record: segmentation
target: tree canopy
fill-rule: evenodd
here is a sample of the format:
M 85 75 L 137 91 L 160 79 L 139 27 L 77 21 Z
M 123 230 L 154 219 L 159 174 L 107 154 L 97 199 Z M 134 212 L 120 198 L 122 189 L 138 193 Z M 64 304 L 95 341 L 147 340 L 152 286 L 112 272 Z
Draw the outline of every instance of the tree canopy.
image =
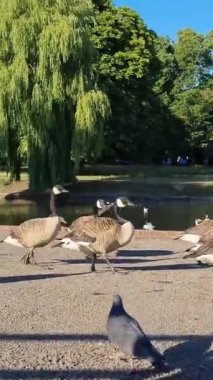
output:
M 119 8 L 109 5 L 98 12 L 96 19 L 97 23 L 93 33 L 93 39 L 100 56 L 98 63 L 99 78 L 111 102 L 112 116 L 110 121 L 105 127 L 105 148 L 103 154 L 103 158 L 115 157 L 143 162 L 159 160 L 165 150 L 171 152 L 175 155 L 185 151 L 192 152 L 194 148 L 207 146 L 211 140 L 212 121 L 210 122 L 208 99 L 204 95 L 212 76 L 212 32 L 205 36 L 201 35 L 190 29 L 179 31 L 177 35 L 177 39 L 174 43 L 168 38 L 160 37 L 146 26 L 141 18 L 131 9 L 124 7 Z M 208 142 L 203 140 L 208 136 Z
M 99 153 L 101 148 L 104 122 L 109 115 L 110 107 L 107 96 L 98 89 L 97 82 L 93 67 L 96 56 L 90 36 L 92 26 L 94 22 L 94 10 L 90 1 L 64 0 L 26 0 L 18 1 L 14 0 L 8 1 L 0 0 L 0 115 L 1 123 L 8 132 L 8 147 L 11 170 L 14 175 L 18 168 L 21 151 L 26 149 L 29 159 L 30 187 L 34 189 L 60 181 L 68 180 L 71 174 L 70 162 L 71 156 L 77 164 L 81 156 L 90 150 L 95 155 Z
M 56 182 L 69 181 L 74 175 L 82 158 L 108 160 L 123 159 L 138 162 L 158 162 L 166 150 L 176 155 L 185 152 L 194 152 L 198 149 L 205 150 L 205 154 L 211 155 L 213 140 L 213 101 L 212 96 L 213 30 L 205 36 L 190 29 L 178 30 L 177 39 L 173 42 L 168 38 L 159 36 L 145 24 L 142 18 L 134 11 L 126 7 L 116 7 L 111 0 L 9 0 L 0 0 L 0 135 L 2 139 L 0 146 L 0 160 L 7 162 L 12 178 L 19 179 L 21 165 L 26 162 L 29 168 L 31 189 L 42 188 Z

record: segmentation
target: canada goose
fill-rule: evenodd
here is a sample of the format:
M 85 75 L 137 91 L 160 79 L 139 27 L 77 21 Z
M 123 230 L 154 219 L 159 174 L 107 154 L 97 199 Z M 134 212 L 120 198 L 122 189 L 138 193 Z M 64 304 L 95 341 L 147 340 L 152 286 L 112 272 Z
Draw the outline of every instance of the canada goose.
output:
M 92 261 L 91 268 L 91 272 L 95 272 L 95 264 L 97 255 L 103 255 L 108 265 L 114 274 L 115 271 L 108 258 L 108 253 L 112 252 L 125 245 L 132 239 L 134 231 L 134 227 L 132 223 L 128 221 L 122 219 L 119 223 L 111 218 L 102 217 L 98 217 L 84 223 L 80 224 L 75 224 L 71 232 L 67 236 L 60 240 L 60 242 L 52 247 L 60 246 L 64 248 L 72 249 L 76 249 L 84 253 L 87 257 L 91 257 Z
M 101 215 L 106 208 L 110 205 L 110 202 L 105 202 L 105 200 L 101 199 L 97 199 L 95 204 L 93 208 L 94 214 L 96 216 L 97 216 Z
M 136 205 L 132 202 L 126 197 L 117 197 L 115 201 L 110 203 L 111 202 L 105 202 L 104 206 L 101 211 L 101 208 L 98 213 L 98 216 L 111 218 L 117 221 L 121 222 L 125 222 L 126 220 L 121 217 L 119 213 L 121 208 L 122 209 L 123 209 L 128 206 L 134 206 Z
M 126 197 L 118 197 L 115 202 L 115 203 L 118 208 L 118 209 L 123 208 L 127 206 L 135 206 L 135 204 L 133 202 L 129 201 L 130 200 Z M 149 209 L 147 207 L 143 207 L 143 212 L 145 217 L 148 213 Z
M 74 229 L 79 228 L 87 222 L 91 222 L 98 217 L 104 217 L 111 218 L 119 222 L 126 222 L 126 220 L 122 218 L 118 215 L 117 206 L 117 201 L 121 206 L 121 202 L 122 204 L 121 208 L 123 208 L 127 206 L 128 205 L 135 205 L 126 198 L 117 198 L 115 202 L 109 203 L 111 202 L 106 202 L 102 199 L 97 199 L 96 203 L 93 209 L 94 209 L 94 214 L 92 215 L 87 215 L 81 216 L 74 220 L 69 227 L 71 233 Z
M 197 224 L 196 224 L 196 220 L 195 223 L 196 225 L 185 230 L 185 231 L 180 234 L 180 236 L 179 236 L 174 239 L 179 239 L 196 244 L 198 243 L 202 235 L 203 235 L 213 228 L 213 220 L 211 219 L 207 219 L 208 218 L 205 219 Z
M 204 253 L 207 254 L 210 252 L 213 252 L 213 228 L 211 228 L 211 229 L 201 236 L 198 243 L 193 247 L 188 249 L 187 251 L 190 252 L 190 253 L 182 258 L 186 259 L 185 258 L 193 257 L 197 258 L 199 256 L 203 255 Z
M 203 265 L 213 265 L 213 254 L 205 254 L 207 255 L 202 255 L 197 257 L 196 259 L 198 264 Z
M 198 219 L 200 218 L 196 219 L 195 220 L 195 225 L 198 225 L 202 223 L 207 220 L 210 220 L 208 216 L 209 215 L 205 215 L 205 219 Z
M 44 218 L 37 218 L 28 220 L 22 223 L 18 226 L 13 228 L 10 235 L 0 242 L 3 242 L 28 249 L 28 252 L 21 259 L 25 264 L 29 264 L 34 261 L 34 249 L 38 247 L 42 247 L 49 243 L 49 242 L 53 240 L 59 231 L 62 224 L 67 224 L 63 218 L 56 215 L 55 196 L 62 193 L 69 192 L 59 185 L 55 185 L 52 189 L 50 199 L 50 204 L 51 216 Z
M 74 225 L 75 227 L 84 223 L 88 221 L 90 221 L 98 217 L 98 216 L 102 216 L 109 206 L 110 202 L 106 202 L 102 199 L 97 199 L 97 200 L 93 208 L 93 214 L 91 215 L 85 215 L 81 216 L 74 220 L 68 228 L 71 231 L 73 229 Z

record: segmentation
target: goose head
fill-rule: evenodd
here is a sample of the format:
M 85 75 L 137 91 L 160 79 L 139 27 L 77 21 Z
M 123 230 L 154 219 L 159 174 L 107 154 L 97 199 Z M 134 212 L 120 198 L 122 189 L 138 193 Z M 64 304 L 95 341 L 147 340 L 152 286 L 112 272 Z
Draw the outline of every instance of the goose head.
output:
M 118 197 L 116 200 L 115 204 L 116 204 L 118 208 L 125 208 L 127 206 L 137 206 L 126 197 Z M 144 215 L 147 215 L 148 214 L 148 210 L 150 210 L 146 207 L 143 207 L 143 211 Z
M 106 202 L 102 199 L 97 199 L 96 204 L 96 206 L 97 208 L 102 210 L 102 209 L 106 207 L 109 202 Z
M 73 243 L 70 238 L 64 238 L 62 239 L 57 243 L 50 248 L 60 247 L 64 248 L 73 249 Z
M 202 219 L 198 218 L 196 219 L 195 220 L 195 225 L 198 225 L 202 223 L 204 221 Z
M 52 189 L 52 191 L 54 195 L 58 195 L 62 193 L 68 193 L 69 191 L 65 189 L 62 185 L 56 184 L 58 185 L 54 185 Z
M 118 208 L 125 208 L 127 206 L 135 206 L 133 202 L 132 202 L 126 197 L 119 197 L 115 200 L 117 201 L 115 202 Z
M 68 224 L 68 223 L 64 218 L 60 216 L 59 219 L 62 226 L 67 226 Z
M 209 221 L 210 220 L 208 216 L 209 215 L 205 215 L 205 217 L 206 218 L 202 219 L 197 218 L 199 219 L 195 219 L 195 225 L 198 225 L 206 221 Z

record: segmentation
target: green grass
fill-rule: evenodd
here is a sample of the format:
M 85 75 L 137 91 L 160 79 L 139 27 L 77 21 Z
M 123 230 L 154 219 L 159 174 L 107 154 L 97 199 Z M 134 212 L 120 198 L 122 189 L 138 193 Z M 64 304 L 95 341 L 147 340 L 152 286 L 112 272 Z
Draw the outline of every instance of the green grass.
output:
M 10 178 L 9 174 L 6 174 L 8 173 L 4 171 L 0 171 L 0 188 L 4 187 L 5 186 L 10 184 Z M 21 182 L 28 182 L 28 173 L 21 173 Z
M 89 165 L 81 169 L 80 175 L 77 177 L 81 180 L 86 178 L 90 179 L 95 176 L 97 180 L 99 175 L 101 180 L 105 177 L 110 177 L 115 179 L 128 180 L 144 181 L 151 180 L 158 180 L 167 179 L 167 181 L 177 180 L 183 181 L 190 180 L 213 181 L 213 167 L 195 166 L 189 167 L 167 166 L 124 165 L 95 165 L 91 166 Z
M 111 181 L 115 183 L 118 181 L 122 181 L 125 183 L 125 187 L 130 189 L 134 192 L 146 195 L 162 193 L 162 194 L 186 196 L 194 195 L 195 196 L 212 196 L 213 192 L 213 167 L 196 166 L 190 167 L 164 166 L 126 165 L 88 165 L 82 169 L 77 177 L 78 181 L 87 186 L 90 192 L 91 188 L 91 181 L 97 181 L 101 183 L 103 181 Z M 9 177 L 6 172 L 0 172 L 0 191 L 3 193 L 18 191 L 20 191 L 27 188 L 28 182 L 28 173 L 24 171 L 21 175 L 21 182 L 12 183 L 11 185 L 7 186 L 9 183 Z

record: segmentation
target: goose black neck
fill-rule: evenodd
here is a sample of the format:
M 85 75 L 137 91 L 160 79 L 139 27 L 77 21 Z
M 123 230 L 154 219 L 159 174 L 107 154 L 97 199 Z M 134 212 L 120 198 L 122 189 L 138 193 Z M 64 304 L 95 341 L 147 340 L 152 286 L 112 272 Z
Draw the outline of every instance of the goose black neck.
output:
M 50 210 L 51 214 L 49 215 L 54 216 L 58 215 L 56 213 L 55 197 L 55 195 L 52 189 L 50 199 Z
M 114 210 L 115 208 L 115 211 L 116 217 L 119 223 L 124 224 L 128 221 L 127 220 L 121 217 L 118 213 L 118 207 L 116 204 Z

